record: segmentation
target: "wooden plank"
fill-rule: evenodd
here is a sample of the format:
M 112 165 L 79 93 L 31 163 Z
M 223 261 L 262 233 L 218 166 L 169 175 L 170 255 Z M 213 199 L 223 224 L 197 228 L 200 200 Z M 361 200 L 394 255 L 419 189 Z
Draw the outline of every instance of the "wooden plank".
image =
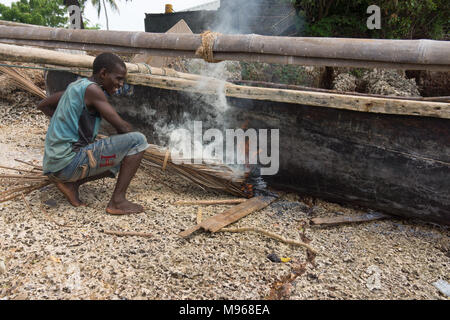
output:
M 243 203 L 225 211 L 222 215 L 218 216 L 217 219 L 211 221 L 211 222 L 205 229 L 212 232 L 217 232 L 222 228 L 237 221 L 242 218 L 254 212 L 261 210 L 269 205 L 276 200 L 276 197 L 266 196 L 260 196 L 258 197 L 254 197 Z
M 288 103 L 300 105 L 304 105 L 374 113 L 420 116 L 443 118 L 450 119 L 450 104 L 441 102 L 420 101 L 370 97 L 307 91 L 303 91 L 242 86 L 211 80 L 208 86 L 199 86 L 197 81 L 193 81 L 179 78 L 148 75 L 128 74 L 127 81 L 130 84 L 147 86 L 172 90 L 178 90 L 190 92 L 199 92 L 203 94 L 211 94 L 216 95 L 219 88 L 225 88 L 225 95 L 229 97 L 268 101 Z
M 196 231 L 200 229 L 201 229 L 201 224 L 200 224 L 198 225 L 197 225 L 187 229 L 184 231 L 180 233 L 179 232 L 179 236 L 183 237 L 183 238 L 188 236 L 195 232 Z
M 275 83 L 262 81 L 242 80 L 229 80 L 229 82 L 238 85 L 269 88 L 282 89 L 296 90 L 303 91 L 322 92 L 336 94 L 342 94 L 356 96 L 361 96 L 392 99 L 399 100 L 429 101 L 440 102 L 450 102 L 450 96 L 421 97 L 419 96 L 398 96 L 390 95 L 374 94 L 370 94 L 358 92 L 352 92 L 346 91 L 344 92 L 336 90 L 310 87 L 298 85 L 294 85 Z
M 260 100 L 269 100 L 273 101 L 326 107 L 364 112 L 405 115 L 426 116 L 445 118 L 450 118 L 450 104 L 446 103 L 418 101 L 398 100 L 383 98 L 379 98 L 317 92 L 288 90 L 282 89 L 260 88 L 230 85 L 226 85 L 226 96 Z
M 78 69 L 78 74 L 85 76 L 90 76 L 95 57 L 87 55 L 74 54 L 38 48 L 23 47 L 16 45 L 6 44 L 0 43 L 0 59 L 15 62 L 24 62 L 57 66 L 61 66 L 65 67 Z M 138 63 L 125 63 L 127 68 L 128 73 L 153 74 L 151 75 L 178 77 L 190 80 L 198 80 L 202 79 L 209 82 L 208 77 L 203 77 L 199 75 L 178 72 L 172 69 L 166 68 L 162 68 L 150 67 L 146 65 Z M 87 69 L 81 71 L 80 68 Z
M 219 231 L 222 228 L 252 213 L 260 210 L 266 207 L 272 203 L 277 197 L 263 196 L 259 196 L 250 199 L 238 205 L 221 213 L 209 218 L 200 223 L 178 234 L 182 237 L 186 237 L 198 230 L 202 228 L 208 231 L 215 232 Z
M 247 201 L 249 199 L 243 198 L 241 199 L 236 199 L 206 200 L 185 201 L 178 201 L 173 204 L 175 205 L 222 205 L 239 204 Z
M 390 216 L 376 212 L 372 213 L 368 213 L 360 215 L 343 216 L 311 219 L 311 222 L 313 225 L 330 226 L 345 224 L 372 221 L 376 220 L 385 219 Z
M 124 236 L 133 236 L 144 237 L 148 238 L 153 237 L 153 235 L 149 233 L 135 232 L 133 231 L 129 232 L 125 232 L 110 230 L 102 230 L 102 232 L 109 235 Z

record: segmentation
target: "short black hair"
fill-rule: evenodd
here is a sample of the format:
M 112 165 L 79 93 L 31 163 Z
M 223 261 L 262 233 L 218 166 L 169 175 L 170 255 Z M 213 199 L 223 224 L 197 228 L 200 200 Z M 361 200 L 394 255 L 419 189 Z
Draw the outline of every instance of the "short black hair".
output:
M 126 69 L 126 66 L 122 59 L 116 55 L 112 53 L 102 53 L 96 57 L 93 63 L 93 74 L 96 74 L 100 72 L 102 68 L 105 68 L 107 72 L 112 72 L 117 65 L 121 65 L 122 67 Z

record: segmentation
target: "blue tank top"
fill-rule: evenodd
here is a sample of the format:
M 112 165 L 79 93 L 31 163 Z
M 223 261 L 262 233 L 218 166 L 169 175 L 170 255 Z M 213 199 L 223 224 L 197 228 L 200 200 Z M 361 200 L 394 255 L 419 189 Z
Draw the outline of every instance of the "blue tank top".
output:
M 88 86 L 96 83 L 84 78 L 70 84 L 61 98 L 50 122 L 45 141 L 45 150 L 43 164 L 43 169 L 45 174 L 58 172 L 67 166 L 75 156 L 77 151 L 81 148 L 89 144 L 93 143 L 97 135 L 100 124 L 101 118 L 98 112 L 93 113 L 88 110 L 85 103 L 85 93 Z

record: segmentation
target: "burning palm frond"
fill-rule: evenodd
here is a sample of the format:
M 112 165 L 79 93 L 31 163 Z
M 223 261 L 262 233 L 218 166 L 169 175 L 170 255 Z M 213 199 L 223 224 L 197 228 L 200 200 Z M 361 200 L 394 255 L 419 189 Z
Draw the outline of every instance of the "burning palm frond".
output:
M 179 176 L 205 189 L 221 190 L 236 196 L 247 197 L 251 196 L 244 187 L 248 174 L 243 171 L 235 171 L 223 164 L 219 163 L 206 163 L 198 164 L 186 162 L 180 163 L 174 163 L 171 158 L 169 152 L 165 149 L 155 145 L 151 145 L 145 152 L 143 160 L 143 167 L 156 167 Z
M 24 75 L 17 70 L 16 70 L 11 67 L 0 66 L 0 73 L 2 73 L 8 75 L 14 84 L 19 88 L 29 92 L 43 99 L 46 98 L 46 94 L 44 90 L 43 90 L 37 86 L 29 79 Z

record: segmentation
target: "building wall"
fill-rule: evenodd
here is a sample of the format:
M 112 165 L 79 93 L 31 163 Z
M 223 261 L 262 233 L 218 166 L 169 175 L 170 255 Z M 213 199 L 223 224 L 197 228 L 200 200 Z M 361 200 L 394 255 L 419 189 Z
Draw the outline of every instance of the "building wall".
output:
M 145 25 L 145 31 L 148 32 L 160 33 L 164 33 L 182 19 L 186 22 L 193 32 L 194 33 L 201 33 L 205 30 L 211 29 L 214 24 L 217 17 L 217 12 L 213 10 L 209 11 L 203 10 L 204 11 L 181 12 L 177 12 L 170 14 L 146 14 Z
M 282 2 L 274 0 L 221 0 L 219 10 L 203 10 L 195 11 L 177 12 L 170 14 L 146 14 L 145 25 L 147 32 L 154 32 L 161 33 L 165 32 L 178 22 L 180 19 L 184 19 L 194 33 L 201 33 L 206 30 L 211 30 L 224 33 L 237 34 L 247 34 L 254 33 L 264 35 L 277 35 L 288 36 L 297 33 L 296 25 L 297 21 L 297 13 L 293 5 L 287 2 Z M 215 1 L 204 5 L 217 3 L 219 1 Z

